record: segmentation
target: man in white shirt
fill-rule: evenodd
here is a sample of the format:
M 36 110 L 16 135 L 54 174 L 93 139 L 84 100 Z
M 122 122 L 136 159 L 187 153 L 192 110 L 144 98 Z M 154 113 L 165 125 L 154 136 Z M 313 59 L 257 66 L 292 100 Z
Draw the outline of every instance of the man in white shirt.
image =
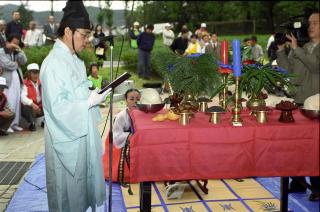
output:
M 21 94 L 22 111 L 22 115 L 29 123 L 29 130 L 31 131 L 35 131 L 36 129 L 35 120 L 38 116 L 39 117 L 43 116 L 43 111 L 41 97 L 41 86 L 39 78 L 39 68 L 38 64 L 34 63 L 32 63 L 27 66 L 27 77 L 24 81 L 24 83 Z
M 36 23 L 34 21 L 30 21 L 29 26 L 29 30 L 27 30 L 26 35 L 24 41 L 24 45 L 25 43 L 26 47 L 41 46 L 42 46 L 43 42 L 43 36 L 40 30 L 36 29 Z
M 163 31 L 163 43 L 164 45 L 169 47 L 172 44 L 175 37 L 174 33 L 171 29 L 171 25 L 168 23 L 166 23 Z
M 275 39 L 275 34 L 277 33 L 273 32 L 271 36 L 269 38 L 267 43 L 266 50 L 268 51 L 269 48 L 271 44 Z

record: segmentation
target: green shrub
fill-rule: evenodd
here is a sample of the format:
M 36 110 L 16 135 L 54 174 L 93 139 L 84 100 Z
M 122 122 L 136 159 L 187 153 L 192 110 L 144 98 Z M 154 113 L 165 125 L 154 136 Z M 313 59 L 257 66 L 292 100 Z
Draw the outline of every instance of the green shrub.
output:
M 46 46 L 36 47 L 32 47 L 23 49 L 23 50 L 25 53 L 27 58 L 27 62 L 26 64 L 22 66 L 22 70 L 24 74 L 26 70 L 28 64 L 33 63 L 37 63 L 40 67 L 42 63 L 42 62 L 49 53 L 52 48 L 52 45 L 48 45 Z
M 23 65 L 22 68 L 23 73 L 25 73 L 27 65 L 31 63 L 36 63 L 40 66 L 45 58 L 49 53 L 53 46 L 51 45 L 44 45 L 46 46 L 36 47 L 32 47 L 23 49 L 28 59 L 27 64 Z M 101 61 L 98 61 L 98 59 L 93 52 L 87 49 L 85 49 L 80 55 L 80 57 L 84 62 L 87 69 L 88 70 L 90 63 L 95 62 L 100 62 L 101 64 Z
M 136 49 L 129 49 L 125 52 L 124 52 L 121 59 L 124 63 L 125 68 L 131 72 L 137 73 L 138 57 L 138 50 Z

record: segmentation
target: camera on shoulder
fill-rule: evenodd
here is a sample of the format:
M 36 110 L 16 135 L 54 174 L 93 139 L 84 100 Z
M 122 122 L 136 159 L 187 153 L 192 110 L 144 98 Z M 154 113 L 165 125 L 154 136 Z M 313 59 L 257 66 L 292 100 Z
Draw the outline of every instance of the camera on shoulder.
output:
M 278 45 L 284 44 L 285 42 L 290 41 L 286 36 L 286 34 L 293 34 L 297 40 L 298 45 L 301 47 L 310 40 L 308 34 L 308 17 L 299 15 L 301 16 L 296 16 L 290 17 L 288 21 L 279 25 L 279 26 L 282 30 L 279 32 L 275 34 L 275 43 Z

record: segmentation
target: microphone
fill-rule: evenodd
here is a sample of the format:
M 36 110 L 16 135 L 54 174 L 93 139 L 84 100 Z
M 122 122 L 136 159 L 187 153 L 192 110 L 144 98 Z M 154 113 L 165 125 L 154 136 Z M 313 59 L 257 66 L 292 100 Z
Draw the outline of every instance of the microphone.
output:
M 99 43 L 105 41 L 109 41 L 111 46 L 113 46 L 114 42 L 113 43 L 113 38 L 117 36 L 111 35 L 107 36 L 106 36 L 98 38 L 93 38 L 92 43 L 94 46 L 98 45 Z

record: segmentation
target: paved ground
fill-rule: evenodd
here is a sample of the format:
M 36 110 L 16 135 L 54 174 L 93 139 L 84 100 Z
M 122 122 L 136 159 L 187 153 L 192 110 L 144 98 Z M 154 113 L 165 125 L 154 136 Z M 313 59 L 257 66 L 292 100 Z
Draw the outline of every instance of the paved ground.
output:
M 0 161 L 18 161 L 33 162 L 37 155 L 44 152 L 44 144 L 43 129 L 39 126 L 36 132 L 31 132 L 26 130 L 21 132 L 16 132 L 7 136 L 0 137 Z M 19 185 L 0 185 L 0 211 L 5 211 L 6 207 L 13 196 Z M 103 117 L 103 122 L 101 122 L 99 126 L 100 132 L 102 132 L 108 112 L 108 108 L 101 108 L 101 113 Z M 124 102 L 119 102 L 114 105 L 114 113 L 119 112 L 124 106 Z M 103 137 L 103 141 L 105 140 L 106 134 L 108 127 L 108 123 Z M 22 121 L 22 126 L 27 128 L 27 124 Z
M 21 132 L 16 132 L 7 136 L 0 136 L 0 161 L 14 161 L 33 162 L 38 154 L 44 153 L 44 143 L 43 130 L 39 125 L 36 132 L 32 132 L 25 130 Z M 8 204 L 13 196 L 19 185 L 0 185 L 0 212 L 5 210 Z M 104 127 L 108 112 L 109 107 L 101 107 L 100 109 L 103 121 L 99 125 L 100 133 L 102 133 Z M 113 112 L 114 116 L 125 107 L 125 103 L 122 99 L 114 104 Z M 105 132 L 103 136 L 102 140 L 105 141 L 106 136 L 106 132 L 108 132 L 109 127 L 109 123 L 107 123 Z M 27 129 L 28 126 L 23 119 L 21 124 L 23 128 Z M 168 97 L 168 93 L 161 95 L 163 99 Z M 102 145 L 104 146 L 104 141 Z

